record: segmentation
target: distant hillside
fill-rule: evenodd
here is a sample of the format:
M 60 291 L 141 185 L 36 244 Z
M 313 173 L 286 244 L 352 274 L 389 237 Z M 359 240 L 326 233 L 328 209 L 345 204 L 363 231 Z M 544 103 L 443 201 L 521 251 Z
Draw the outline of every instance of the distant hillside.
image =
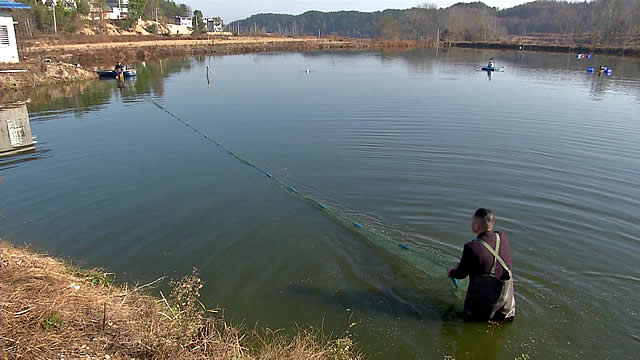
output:
M 401 10 L 389 10 L 374 12 L 343 11 L 333 12 L 310 11 L 300 15 L 264 14 L 255 15 L 243 20 L 230 23 L 227 30 L 236 32 L 239 28 L 241 33 L 253 32 L 274 33 L 286 35 L 336 35 L 349 37 L 366 38 L 421 40 L 433 40 L 440 29 L 441 39 L 449 40 L 484 41 L 495 41 L 511 35 L 544 34 L 563 34 L 567 36 L 586 34 L 596 42 L 618 43 L 636 39 L 640 34 L 640 0 L 597 0 L 590 2 L 578 2 L 548 1 L 535 1 L 506 9 L 500 10 L 488 6 L 482 2 L 458 3 L 447 8 L 437 8 L 433 6 L 427 6 Z

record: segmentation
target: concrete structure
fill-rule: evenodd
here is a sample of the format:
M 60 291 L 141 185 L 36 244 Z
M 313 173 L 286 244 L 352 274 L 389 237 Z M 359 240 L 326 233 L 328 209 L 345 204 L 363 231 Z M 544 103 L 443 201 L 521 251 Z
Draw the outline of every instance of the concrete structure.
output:
M 26 104 L 22 103 L 20 104 L 14 104 L 10 106 L 5 106 L 0 108 L 0 156 L 12 155 L 21 152 L 34 150 L 35 148 L 30 126 L 30 122 Z
M 19 61 L 14 25 L 14 21 L 11 12 L 12 9 L 30 9 L 30 7 L 26 5 L 7 0 L 0 0 L 0 63 L 18 63 Z
M 218 17 L 213 17 L 215 18 L 205 18 L 204 21 L 206 24 L 207 32 L 222 32 L 224 29 L 224 24 L 222 19 Z
M 193 17 L 190 16 L 186 17 L 180 16 L 176 16 L 175 19 L 175 25 L 185 26 L 192 27 L 193 25 Z

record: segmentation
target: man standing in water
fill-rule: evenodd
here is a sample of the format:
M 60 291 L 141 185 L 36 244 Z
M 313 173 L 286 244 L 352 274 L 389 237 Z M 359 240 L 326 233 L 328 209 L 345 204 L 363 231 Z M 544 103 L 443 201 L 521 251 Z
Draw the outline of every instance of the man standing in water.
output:
M 470 279 L 464 305 L 465 316 L 473 320 L 481 321 L 511 319 L 515 317 L 516 309 L 512 270 L 512 260 L 510 243 L 505 233 L 501 231 L 494 231 L 495 217 L 494 213 L 489 209 L 479 208 L 472 217 L 472 231 L 477 235 L 476 239 L 465 244 L 461 260 L 457 267 L 449 270 L 448 275 L 453 278 L 462 279 L 469 275 Z

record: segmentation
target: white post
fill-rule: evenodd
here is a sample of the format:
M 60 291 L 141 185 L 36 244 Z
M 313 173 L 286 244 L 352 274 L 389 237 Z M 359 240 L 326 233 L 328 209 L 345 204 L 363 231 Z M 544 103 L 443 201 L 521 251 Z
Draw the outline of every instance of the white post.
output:
M 54 27 L 54 33 L 57 34 L 57 28 L 56 13 L 55 9 L 56 5 L 54 1 L 52 4 L 53 15 Z

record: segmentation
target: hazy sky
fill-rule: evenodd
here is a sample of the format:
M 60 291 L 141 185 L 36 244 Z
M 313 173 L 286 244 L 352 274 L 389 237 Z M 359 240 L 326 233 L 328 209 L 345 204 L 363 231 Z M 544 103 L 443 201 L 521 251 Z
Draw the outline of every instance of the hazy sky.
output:
M 309 10 L 333 11 L 342 10 L 374 11 L 392 8 L 403 9 L 426 3 L 434 3 L 441 7 L 446 7 L 464 0 L 224 0 L 220 1 L 204 0 L 176 0 L 177 3 L 185 3 L 193 9 L 201 9 L 205 16 L 221 16 L 227 23 L 259 13 L 278 13 L 299 14 Z M 487 5 L 504 8 L 527 2 L 526 0 L 483 0 Z M 472 2 L 470 0 L 464 2 Z

